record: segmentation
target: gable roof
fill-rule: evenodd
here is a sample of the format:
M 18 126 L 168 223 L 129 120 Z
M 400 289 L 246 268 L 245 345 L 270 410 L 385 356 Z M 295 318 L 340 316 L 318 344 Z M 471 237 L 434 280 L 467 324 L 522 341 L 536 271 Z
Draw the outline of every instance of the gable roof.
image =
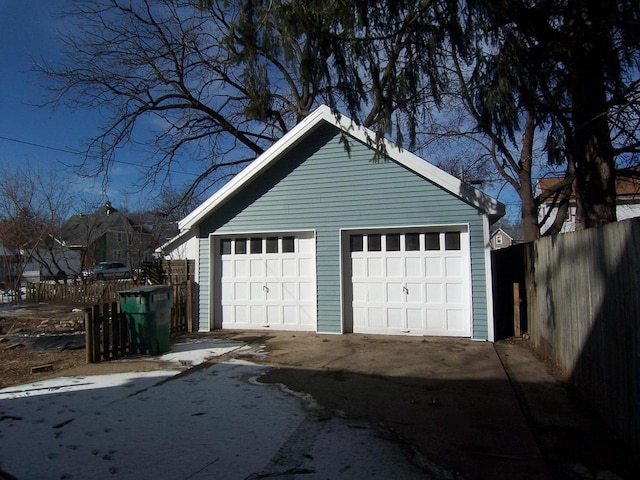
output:
M 62 229 L 62 240 L 65 245 L 71 247 L 86 247 L 94 242 L 108 231 L 112 230 L 123 231 L 125 228 L 136 225 L 126 215 L 111 206 L 110 202 L 106 202 L 105 206 L 99 208 L 94 212 L 90 214 L 80 214 L 74 215 L 67 220 Z
M 315 110 L 226 184 L 177 224 L 181 233 L 193 227 L 214 211 L 230 197 L 249 183 L 268 167 L 275 163 L 278 159 L 321 125 L 327 123 L 336 127 L 346 134 L 374 148 L 375 132 L 357 125 L 345 116 L 337 117 L 328 106 L 322 105 Z M 499 218 L 504 215 L 505 208 L 502 203 L 458 179 L 410 152 L 402 149 L 387 140 L 382 140 L 385 155 L 395 161 L 479 209 L 491 217 Z
M 492 238 L 498 234 L 500 233 L 504 235 L 510 239 L 511 240 L 513 240 L 514 239 L 512 235 L 511 235 L 501 227 L 497 227 L 499 228 L 494 229 L 491 234 L 491 238 Z

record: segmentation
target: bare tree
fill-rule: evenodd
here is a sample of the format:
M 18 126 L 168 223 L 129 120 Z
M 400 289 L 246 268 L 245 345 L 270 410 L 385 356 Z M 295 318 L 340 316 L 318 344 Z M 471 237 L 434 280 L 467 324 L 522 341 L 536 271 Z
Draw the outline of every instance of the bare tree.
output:
M 261 153 L 306 115 L 324 94 L 321 70 L 303 67 L 315 64 L 330 55 L 323 42 L 322 34 L 280 32 L 279 42 L 269 43 L 276 19 L 266 10 L 250 13 L 245 6 L 235 2 L 199 2 L 191 0 L 94 0 L 74 3 L 65 15 L 72 22 L 62 37 L 66 58 L 63 65 L 40 64 L 39 69 L 48 76 L 52 104 L 65 103 L 73 107 L 99 108 L 109 113 L 96 136 L 88 141 L 85 160 L 80 166 L 86 175 L 104 175 L 107 182 L 119 146 L 131 141 L 151 146 L 146 183 L 170 184 L 171 173 L 185 169 L 198 172 L 198 176 L 182 194 L 185 202 L 209 188 L 222 177 L 233 173 Z M 181 155 L 188 157 L 188 165 L 180 164 Z
M 70 268 L 77 268 L 73 253 L 64 248 L 59 239 L 61 225 L 72 204 L 72 198 L 68 190 L 60 187 L 65 182 L 56 174 L 45 175 L 33 171 L 28 167 L 24 170 L 4 170 L 0 175 L 0 242 L 15 260 L 15 274 L 12 280 L 16 289 L 20 287 L 26 267 L 30 263 L 37 266 L 39 273 L 64 281 Z
M 66 15 L 72 24 L 63 36 L 67 60 L 61 65 L 40 65 L 51 82 L 52 102 L 100 109 L 110 115 L 87 146 L 84 173 L 109 176 L 118 147 L 130 141 L 152 146 L 145 182 L 171 185 L 171 174 L 187 166 L 199 176 L 184 190 L 183 201 L 198 196 L 264 151 L 321 102 L 348 113 L 356 122 L 375 129 L 377 141 L 384 135 L 394 136 L 395 143 L 412 148 L 419 143 L 419 130 L 433 121 L 435 109 L 462 107 L 447 96 L 457 77 L 452 70 L 451 49 L 472 68 L 468 91 L 456 94 L 471 99 L 473 128 L 488 141 L 487 157 L 523 200 L 528 236 L 536 236 L 533 211 L 541 199 L 532 198 L 533 149 L 535 135 L 544 137 L 548 155 L 566 167 L 566 183 L 575 176 L 580 218 L 587 227 L 615 219 L 615 162 L 620 155 L 637 155 L 638 147 L 638 11 L 632 2 L 586 0 L 541 2 L 469 0 L 462 2 L 409 0 L 312 2 L 305 0 L 244 0 L 232 3 L 207 0 L 89 0 L 74 2 Z M 558 189 L 568 188 L 563 179 Z M 514 140 L 522 132 L 522 143 Z

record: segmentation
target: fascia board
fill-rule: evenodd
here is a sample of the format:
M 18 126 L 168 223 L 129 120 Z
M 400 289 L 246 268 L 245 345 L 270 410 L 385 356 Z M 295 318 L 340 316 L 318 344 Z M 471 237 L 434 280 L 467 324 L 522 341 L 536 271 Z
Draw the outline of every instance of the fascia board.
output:
M 154 250 L 157 253 L 163 253 L 174 248 L 183 242 L 185 237 L 189 237 L 188 236 L 193 233 L 191 229 L 186 229 L 181 231 L 175 236 L 167 241 L 163 244 Z

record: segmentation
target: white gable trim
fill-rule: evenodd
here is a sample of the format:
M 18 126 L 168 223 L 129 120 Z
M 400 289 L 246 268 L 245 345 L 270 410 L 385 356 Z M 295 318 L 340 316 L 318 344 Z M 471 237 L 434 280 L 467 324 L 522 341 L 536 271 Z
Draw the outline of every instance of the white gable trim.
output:
M 271 147 L 257 158 L 224 186 L 178 223 L 178 227 L 181 231 L 192 227 L 197 224 L 235 192 L 240 189 L 273 163 L 308 134 L 324 122 L 334 125 L 345 133 L 366 144 L 371 145 L 375 140 L 375 133 L 370 130 L 356 124 L 346 116 L 340 116 L 339 120 L 327 105 L 321 105 Z M 504 205 L 491 197 L 474 188 L 410 152 L 399 148 L 394 144 L 384 139 L 383 144 L 387 156 L 446 190 L 480 209 L 488 215 L 504 215 Z

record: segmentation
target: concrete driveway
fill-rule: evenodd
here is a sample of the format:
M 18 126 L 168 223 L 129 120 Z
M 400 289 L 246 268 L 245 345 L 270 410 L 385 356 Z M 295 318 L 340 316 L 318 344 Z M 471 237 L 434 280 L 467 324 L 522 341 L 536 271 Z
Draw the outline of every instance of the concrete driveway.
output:
M 344 413 L 348 418 L 366 420 L 381 424 L 397 433 L 402 440 L 414 447 L 415 460 L 434 474 L 445 471 L 467 478 L 490 479 L 500 478 L 519 479 L 541 479 L 550 477 L 542 455 L 520 407 L 517 396 L 492 343 L 459 339 L 441 339 L 414 337 L 347 335 L 335 336 L 293 333 L 264 334 L 240 333 L 228 337 L 256 346 L 266 346 L 262 351 L 232 353 L 280 367 L 261 377 L 259 381 L 285 384 L 291 389 L 309 394 L 321 405 Z
M 42 469 L 57 467 L 55 478 L 86 478 L 87 473 L 118 478 L 335 478 L 534 479 L 557 478 L 624 478 L 599 475 L 620 466 L 616 458 L 605 456 L 604 443 L 609 443 L 600 426 L 587 416 L 578 417 L 561 384 L 529 350 L 517 345 L 455 339 L 276 332 L 221 332 L 184 337 L 165 357 L 87 365 L 62 382 L 92 383 L 96 374 L 123 372 L 128 380 L 118 388 L 85 387 L 90 391 L 75 395 L 56 388 L 48 399 L 12 398 L 0 391 L 0 469 L 20 473 L 17 478 L 42 478 Z M 196 343 L 218 345 L 217 353 L 203 353 L 200 366 L 184 370 L 190 363 L 181 357 Z M 33 450 L 23 448 L 34 437 L 38 442 Z M 561 448 L 559 438 L 576 446 Z M 597 442 L 590 442 L 594 432 L 600 434 Z M 286 385 L 285 390 L 264 384 Z M 563 431 L 562 438 L 549 432 Z

